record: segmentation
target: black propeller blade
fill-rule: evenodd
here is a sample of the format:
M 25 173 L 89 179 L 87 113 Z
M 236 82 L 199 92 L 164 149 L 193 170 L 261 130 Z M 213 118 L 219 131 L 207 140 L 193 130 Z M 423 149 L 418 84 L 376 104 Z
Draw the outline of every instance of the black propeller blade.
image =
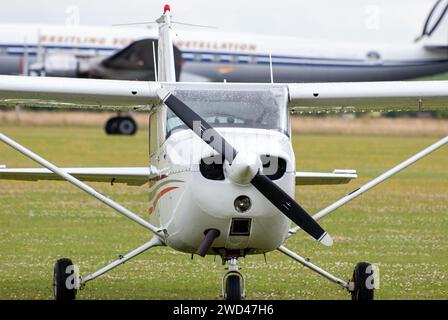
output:
M 167 91 L 163 101 L 182 121 L 202 139 L 226 159 L 231 164 L 236 156 L 237 152 L 212 126 L 179 99 Z M 205 131 L 210 138 L 209 140 L 204 135 Z
M 308 213 L 293 199 L 285 192 L 267 177 L 259 172 L 250 183 L 269 200 L 274 206 L 311 236 L 325 245 L 332 245 L 332 239 Z M 216 151 L 222 155 L 231 164 L 237 155 L 237 151 L 208 123 L 200 116 L 179 99 L 165 89 L 159 89 L 158 94 L 165 104 L 193 131 Z M 204 138 L 205 131 L 210 138 Z
M 276 207 L 285 215 L 299 226 L 314 238 L 319 241 L 323 240 L 327 234 L 319 224 L 292 198 L 266 176 L 261 174 L 257 174 L 250 183 L 259 191 Z M 329 236 L 323 241 L 331 241 Z M 327 245 L 331 245 L 331 243 L 323 243 Z

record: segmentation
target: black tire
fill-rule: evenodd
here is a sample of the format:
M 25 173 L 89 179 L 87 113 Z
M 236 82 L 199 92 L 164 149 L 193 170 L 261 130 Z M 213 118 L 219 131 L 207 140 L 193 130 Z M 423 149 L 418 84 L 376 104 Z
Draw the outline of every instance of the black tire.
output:
M 122 135 L 134 135 L 137 131 L 138 127 L 136 122 L 135 121 L 132 117 L 121 117 L 120 119 L 119 117 L 118 128 L 118 133 Z
M 241 283 L 241 279 L 239 276 L 235 275 L 231 275 L 227 277 L 226 290 L 226 300 L 231 300 L 235 301 L 238 300 L 242 300 Z
M 59 260 L 55 263 L 54 270 L 54 274 L 53 281 L 55 300 L 62 301 L 66 301 L 75 300 L 77 292 L 74 281 L 75 281 L 75 277 L 79 275 L 75 274 L 74 265 L 70 259 L 65 258 Z M 70 287 L 67 286 L 67 280 L 69 281 Z M 71 278 L 68 280 L 69 276 Z
M 106 123 L 105 128 L 106 133 L 109 135 L 135 135 L 138 129 L 138 125 L 132 117 L 125 117 L 117 116 L 119 117 L 114 117 L 109 119 Z
M 374 271 L 371 264 L 364 262 L 359 262 L 355 267 L 352 280 L 354 283 L 354 291 L 350 294 L 352 294 L 352 300 L 362 300 L 366 301 L 370 300 L 374 300 L 374 290 L 373 275 Z
M 115 117 L 111 118 L 106 122 L 105 129 L 106 134 L 110 135 L 114 135 L 119 134 L 119 129 L 118 131 L 119 123 L 119 117 Z

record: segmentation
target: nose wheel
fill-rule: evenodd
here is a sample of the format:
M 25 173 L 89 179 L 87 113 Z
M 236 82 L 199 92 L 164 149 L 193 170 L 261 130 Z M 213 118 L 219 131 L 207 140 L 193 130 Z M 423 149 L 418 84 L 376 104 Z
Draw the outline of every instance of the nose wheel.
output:
M 351 289 L 352 300 L 374 300 L 375 281 L 374 276 L 374 270 L 372 265 L 366 262 L 361 262 L 356 265 L 353 273 L 353 277 L 351 281 Z
M 245 279 L 243 275 L 239 270 L 237 263 L 237 258 L 231 258 L 227 271 L 224 275 L 222 281 L 222 296 L 225 300 L 236 301 L 244 299 L 245 295 Z

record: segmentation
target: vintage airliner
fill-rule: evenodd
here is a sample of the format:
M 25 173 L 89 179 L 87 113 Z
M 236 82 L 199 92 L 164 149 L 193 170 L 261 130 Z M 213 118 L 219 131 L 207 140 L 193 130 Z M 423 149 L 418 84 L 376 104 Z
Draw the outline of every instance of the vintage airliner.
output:
M 163 15 L 159 18 L 158 77 L 156 81 L 136 81 L 0 76 L 0 99 L 3 105 L 18 105 L 107 110 L 136 110 L 149 113 L 150 131 L 149 143 L 150 163 L 149 167 L 127 168 L 60 168 L 4 134 L 0 132 L 0 140 L 45 168 L 0 168 L 0 179 L 36 181 L 41 180 L 65 180 L 142 226 L 154 236 L 150 241 L 90 275 L 81 276 L 73 261 L 65 258 L 57 261 L 54 270 L 54 293 L 57 300 L 74 299 L 82 286 L 138 255 L 156 246 L 166 246 L 187 254 L 216 255 L 229 265 L 222 282 L 222 297 L 229 300 L 239 300 L 245 297 L 245 278 L 238 268 L 238 259 L 277 250 L 347 290 L 355 300 L 373 300 L 375 287 L 375 270 L 370 263 L 357 263 L 351 280 L 346 281 L 326 271 L 285 247 L 285 241 L 302 229 L 323 245 L 332 246 L 332 237 L 319 225 L 317 221 L 437 149 L 448 143 L 448 137 L 445 137 L 319 212 L 312 217 L 293 198 L 296 184 L 335 184 L 346 183 L 358 176 L 354 170 L 337 170 L 331 173 L 296 172 L 294 152 L 292 148 L 289 113 L 366 111 L 371 110 L 448 110 L 448 81 L 415 82 L 313 83 L 309 84 L 255 83 L 177 83 L 176 79 L 170 7 L 165 6 Z M 87 185 L 81 180 L 142 185 L 149 181 L 149 219 L 145 219 Z M 291 229 L 291 221 L 298 225 Z
M 176 25 L 177 36 L 173 38 L 177 81 L 186 82 L 269 82 L 270 55 L 277 83 L 404 80 L 448 71 L 448 55 L 446 33 L 448 29 L 448 0 L 437 0 L 422 25 L 422 34 L 415 34 L 417 41 L 409 43 L 361 43 L 299 37 L 273 36 L 242 33 L 231 33 L 208 29 L 200 29 Z M 0 75 L 41 75 L 57 77 L 73 77 L 124 80 L 154 80 L 154 60 L 152 54 L 152 42 L 157 49 L 158 35 L 156 28 L 137 28 L 130 25 L 110 27 L 51 25 L 12 24 L 0 26 Z M 130 116 L 120 115 L 109 120 L 105 127 L 107 133 L 133 135 L 137 129 L 137 124 Z

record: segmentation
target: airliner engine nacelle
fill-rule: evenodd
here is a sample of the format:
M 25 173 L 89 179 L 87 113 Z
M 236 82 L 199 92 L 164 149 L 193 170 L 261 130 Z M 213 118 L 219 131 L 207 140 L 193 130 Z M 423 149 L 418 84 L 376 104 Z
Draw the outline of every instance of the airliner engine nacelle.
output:
M 135 42 L 111 56 L 106 58 L 99 56 L 79 56 L 67 53 L 45 53 L 42 58 L 31 64 L 29 71 L 31 75 L 57 77 L 78 77 L 123 80 L 133 80 L 150 81 L 155 79 L 155 72 L 153 52 L 153 41 L 156 53 L 158 47 L 158 39 L 143 39 Z M 177 79 L 179 79 L 181 71 L 182 61 L 181 51 L 174 46 L 175 70 Z M 156 54 L 156 60 L 159 59 Z
M 46 76 L 65 77 L 76 77 L 79 72 L 79 64 L 78 60 L 75 56 L 66 54 L 51 54 L 45 58 L 45 64 L 44 62 Z
M 40 76 L 65 77 L 75 77 L 79 76 L 79 62 L 78 58 L 73 55 L 69 54 L 58 54 L 46 54 L 42 61 L 36 61 L 30 65 L 30 74 Z

